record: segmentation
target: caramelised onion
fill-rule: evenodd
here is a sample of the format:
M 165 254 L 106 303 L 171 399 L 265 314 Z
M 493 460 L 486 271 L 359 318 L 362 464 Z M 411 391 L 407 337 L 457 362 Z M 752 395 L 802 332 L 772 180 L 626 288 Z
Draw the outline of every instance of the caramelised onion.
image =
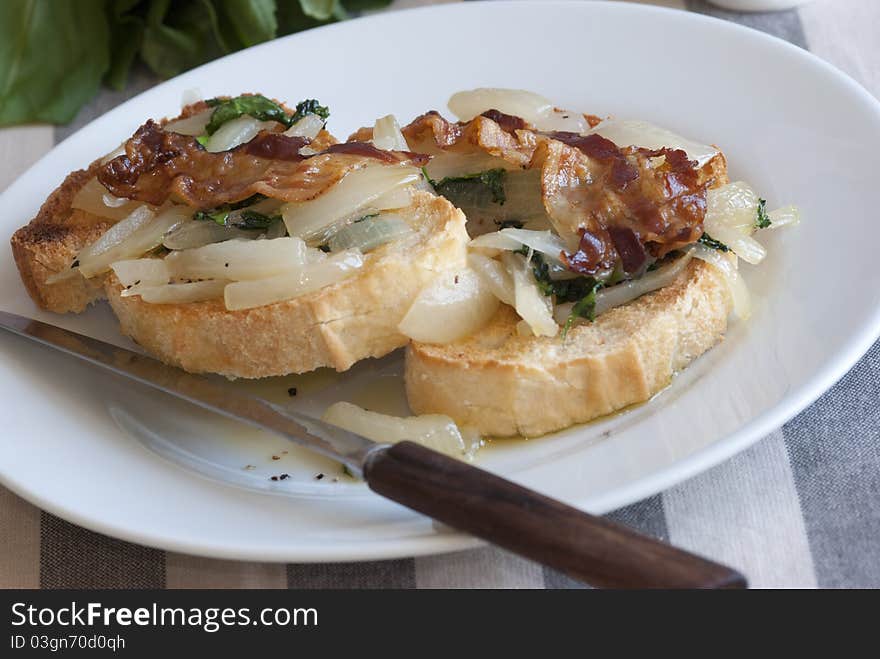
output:
M 484 282 L 491 292 L 502 302 L 511 306 L 515 305 L 515 290 L 512 276 L 504 266 L 498 261 L 478 253 L 470 252 L 468 256 L 468 266 L 483 278 Z
M 468 268 L 457 271 L 442 273 L 419 293 L 398 327 L 401 333 L 414 340 L 427 343 L 448 343 L 472 334 L 486 324 L 497 308 L 498 300 L 480 275 Z
M 497 88 L 479 88 L 455 93 L 448 101 L 448 108 L 462 121 L 468 121 L 489 110 L 494 109 L 506 114 L 522 118 L 532 124 L 553 112 L 553 103 L 541 95 L 529 91 Z
M 235 227 L 221 225 L 209 220 L 191 220 L 182 223 L 169 232 L 163 239 L 163 245 L 167 248 L 173 250 L 185 250 L 234 239 L 254 239 L 261 234 L 257 231 L 239 229 Z
M 800 223 L 800 212 L 798 208 L 792 205 L 782 207 L 771 211 L 768 214 L 772 224 L 767 228 L 772 229 L 780 228 L 784 226 L 794 226 Z
M 427 173 L 434 181 L 440 181 L 447 177 L 453 177 L 500 168 L 509 169 L 513 166 L 502 159 L 482 152 L 473 154 L 461 154 L 450 151 L 443 151 L 432 155 L 430 162 L 424 167 Z
M 143 204 L 141 202 L 113 196 L 96 178 L 91 178 L 77 193 L 70 204 L 72 208 L 82 210 L 97 216 L 117 221 L 126 217 Z
M 258 280 L 235 282 L 228 285 L 225 290 L 225 302 L 227 310 L 239 310 L 262 306 L 295 298 L 344 280 L 356 274 L 364 263 L 364 256 L 356 250 L 347 250 L 309 264 L 293 272 Z
M 406 440 L 417 442 L 427 447 L 453 457 L 470 460 L 483 443 L 478 434 L 469 429 L 460 429 L 450 417 L 443 415 L 426 415 L 407 417 L 396 417 L 366 410 L 347 402 L 337 402 L 327 409 L 322 418 L 325 422 L 381 443 L 394 443 Z
M 550 231 L 537 231 L 524 229 L 506 228 L 499 231 L 485 234 L 474 239 L 469 244 L 469 248 L 485 248 L 514 251 L 526 246 L 544 255 L 548 261 L 561 265 L 560 254 L 569 248 L 561 238 Z
M 246 240 L 236 239 L 192 249 L 173 252 L 165 257 L 164 261 L 172 278 L 181 279 L 227 279 L 235 281 L 263 279 L 295 271 L 302 268 L 306 262 L 306 248 L 305 242 L 298 238 L 287 237 L 270 240 Z
M 556 336 L 559 328 L 553 317 L 551 299 L 540 292 L 531 269 L 524 256 L 510 252 L 504 252 L 501 257 L 502 261 L 512 276 L 514 284 L 515 309 L 522 319 L 526 321 L 534 334 L 538 336 Z
M 128 287 L 142 284 L 147 285 L 160 285 L 168 283 L 171 277 L 165 260 L 160 258 L 144 258 L 118 261 L 111 264 L 111 268 L 122 285 Z
M 254 138 L 260 131 L 274 126 L 276 122 L 262 122 L 248 115 L 244 115 L 225 123 L 209 138 L 205 147 L 208 152 L 220 152 L 229 150 Z
M 124 219 L 113 226 L 96 241 L 80 252 L 78 256 L 80 271 L 87 278 L 107 271 L 113 262 L 140 256 L 162 244 L 163 237 L 174 226 L 187 219 L 191 211 L 186 206 L 170 206 L 156 214 L 146 206 L 141 206 Z
M 620 147 L 632 146 L 653 149 L 667 148 L 684 150 L 691 160 L 696 160 L 700 168 L 720 152 L 717 148 L 690 140 L 646 121 L 636 120 L 606 119 L 589 131 L 598 134 L 613 142 Z
M 403 135 L 400 127 L 394 115 L 387 115 L 375 121 L 372 141 L 375 147 L 384 150 L 409 151 L 409 147 Z
M 191 136 L 199 136 L 205 134 L 207 125 L 210 121 L 213 113 L 213 109 L 208 109 L 184 119 L 179 119 L 168 123 L 162 128 L 166 131 Z
M 303 137 L 313 141 L 324 127 L 324 120 L 318 115 L 309 113 L 284 132 L 285 135 L 295 137 Z
M 154 304 L 183 304 L 211 300 L 221 298 L 228 281 L 224 280 L 208 280 L 188 283 L 175 283 L 160 285 L 138 285 L 121 292 L 121 297 L 140 296 L 143 301 Z
M 759 197 L 748 184 L 740 181 L 707 191 L 707 209 L 704 221 L 704 231 L 713 238 L 725 244 L 738 256 L 752 264 L 759 264 L 766 255 L 766 249 L 750 235 L 755 231 Z
M 597 317 L 613 308 L 622 306 L 646 294 L 671 285 L 683 271 L 692 258 L 691 252 L 687 253 L 673 261 L 645 274 L 637 279 L 624 282 L 597 291 L 596 296 L 595 313 Z M 564 324 L 567 320 L 575 303 L 566 303 L 555 306 L 554 315 L 557 322 Z
M 332 252 L 336 252 L 353 248 L 366 252 L 388 243 L 412 234 L 413 230 L 403 218 L 396 214 L 386 213 L 347 225 L 332 235 L 327 244 Z
M 520 117 L 539 130 L 584 133 L 588 131 L 590 126 L 583 114 L 556 109 L 550 100 L 538 94 L 523 90 L 491 88 L 479 88 L 474 90 L 458 92 L 451 97 L 448 103 L 450 110 L 463 121 L 468 121 L 485 112 L 493 109 L 509 115 Z
M 330 227 L 351 217 L 360 210 L 370 206 L 383 195 L 391 191 L 417 182 L 421 177 L 421 172 L 414 167 L 395 165 L 371 165 L 350 172 L 338 183 L 322 195 L 310 201 L 297 203 L 288 203 L 281 207 L 281 213 L 288 230 L 289 235 L 301 237 L 307 240 L 319 236 Z
M 724 253 L 718 250 L 710 248 L 702 244 L 696 244 L 691 251 L 693 257 L 704 261 L 716 267 L 723 275 L 733 302 L 733 311 L 739 318 L 746 320 L 751 314 L 751 302 L 748 290 L 738 271 L 737 264 L 737 257 L 731 253 Z

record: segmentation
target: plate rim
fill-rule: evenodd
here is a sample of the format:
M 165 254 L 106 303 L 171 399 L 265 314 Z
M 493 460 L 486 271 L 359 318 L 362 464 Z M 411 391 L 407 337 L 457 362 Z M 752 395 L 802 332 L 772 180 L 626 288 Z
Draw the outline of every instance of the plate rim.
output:
M 439 554 L 482 546 L 485 542 L 458 532 L 438 533 L 371 542 L 313 544 L 269 549 L 263 546 L 245 546 L 240 538 L 234 545 L 206 543 L 196 536 L 188 540 L 164 537 L 162 533 L 143 529 L 133 529 L 103 522 L 97 513 L 90 515 L 65 505 L 63 501 L 51 501 L 30 490 L 26 484 L 0 469 L 0 484 L 39 508 L 92 531 L 153 548 L 215 558 L 269 562 L 308 562 L 363 561 Z M 589 510 L 601 514 L 657 494 L 721 463 L 759 441 L 805 409 L 843 378 L 880 337 L 880 307 L 839 351 L 812 376 L 794 388 L 772 407 L 715 442 L 649 475 L 593 499 Z M 584 10 L 592 5 L 623 14 L 678 14 L 677 19 L 740 33 L 749 33 L 751 37 L 774 43 L 810 66 L 818 66 L 863 99 L 880 120 L 880 102 L 858 82 L 835 66 L 812 53 L 775 36 L 738 24 L 706 15 L 658 6 L 596 0 L 586 3 L 569 0 L 483 0 L 475 2 L 422 6 L 368 15 L 349 22 L 316 27 L 306 32 L 342 30 L 353 22 L 364 23 L 381 22 L 391 15 L 467 12 L 492 6 L 492 11 L 501 11 L 507 5 L 528 6 L 545 11 L 550 7 L 580 6 Z M 22 179 L 26 178 L 64 144 L 105 117 L 106 113 L 94 119 L 51 149 L 23 172 L 0 196 L 0 201 L 16 191 Z M 228 55 L 186 72 L 192 73 L 279 41 L 299 39 L 303 33 L 296 33 Z M 122 111 L 130 103 L 135 103 L 143 93 L 175 83 L 176 77 L 137 95 L 112 109 Z

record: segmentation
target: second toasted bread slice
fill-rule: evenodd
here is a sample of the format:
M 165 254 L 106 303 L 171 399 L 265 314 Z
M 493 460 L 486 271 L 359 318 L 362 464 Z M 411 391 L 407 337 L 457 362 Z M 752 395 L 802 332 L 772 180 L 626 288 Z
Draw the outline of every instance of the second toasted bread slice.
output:
M 449 415 L 460 425 L 477 427 L 484 436 L 537 436 L 591 420 L 644 401 L 666 387 L 673 375 L 722 339 L 731 307 L 731 298 L 722 275 L 710 265 L 694 259 L 673 284 L 603 314 L 592 323 L 574 326 L 563 341 L 558 337 L 519 336 L 517 329 L 519 318 L 512 308 L 503 304 L 486 328 L 460 341 L 443 345 L 412 342 L 406 354 L 406 389 L 410 406 L 416 414 L 440 413 Z

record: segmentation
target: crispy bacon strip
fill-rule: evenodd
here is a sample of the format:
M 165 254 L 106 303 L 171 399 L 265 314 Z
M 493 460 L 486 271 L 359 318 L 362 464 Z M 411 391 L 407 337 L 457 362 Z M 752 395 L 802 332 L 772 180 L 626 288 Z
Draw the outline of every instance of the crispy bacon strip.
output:
M 241 200 L 258 193 L 285 201 L 306 201 L 317 197 L 351 171 L 373 162 L 422 166 L 428 162 L 428 156 L 407 152 L 383 151 L 364 143 L 335 144 L 314 155 L 300 155 L 300 149 L 310 143 L 303 138 L 286 136 L 279 133 L 263 132 L 250 141 L 228 151 L 213 153 L 207 151 L 192 137 L 165 131 L 156 122 L 148 121 L 125 144 L 126 153 L 110 161 L 98 170 L 98 180 L 114 195 L 158 205 L 171 198 L 196 208 L 205 209 Z
M 401 130 L 409 146 L 417 152 L 433 155 L 439 155 L 445 152 L 461 154 L 483 154 L 498 157 L 518 167 L 527 167 L 536 144 L 535 136 L 524 120 L 492 110 L 465 123 L 450 122 L 435 111 L 430 111 L 418 117 Z M 348 140 L 365 141 L 372 139 L 372 128 L 362 128 L 350 136 Z
M 570 133 L 549 133 L 536 151 L 532 165 L 542 168 L 542 186 L 545 204 L 557 230 L 563 235 L 577 234 L 580 238 L 578 250 L 562 256 L 570 269 L 585 274 L 594 274 L 613 267 L 619 258 L 626 273 L 634 273 L 643 266 L 649 254 L 658 257 L 700 239 L 706 208 L 706 190 L 714 184 L 724 182 L 723 157 L 719 163 L 711 162 L 699 171 L 683 150 L 662 149 L 652 150 L 630 147 L 621 148 L 598 134 L 583 136 Z

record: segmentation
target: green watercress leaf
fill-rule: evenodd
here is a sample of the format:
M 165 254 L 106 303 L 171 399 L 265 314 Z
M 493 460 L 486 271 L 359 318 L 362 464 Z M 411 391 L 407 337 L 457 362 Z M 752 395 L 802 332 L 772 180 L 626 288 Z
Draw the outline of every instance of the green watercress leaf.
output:
M 273 39 L 277 35 L 278 25 L 275 0 L 224 0 L 216 3 L 217 11 L 221 18 L 220 23 L 223 27 L 223 31 L 229 43 L 234 43 L 238 47 L 247 47 Z
M 755 227 L 761 229 L 771 227 L 772 222 L 766 210 L 766 200 L 759 198 L 756 216 Z
M 73 119 L 80 107 L 95 94 L 109 66 L 109 35 L 107 18 L 103 0 L 82 0 L 76 3 L 47 0 L 4 0 L 0 5 L 0 126 L 35 121 L 65 123 Z
M 104 84 L 118 91 L 124 89 L 128 79 L 129 72 L 136 58 L 141 47 L 145 24 L 143 16 L 133 11 L 139 4 L 140 0 L 111 0 L 108 5 L 108 17 L 110 28 L 109 34 L 110 66 L 103 80 Z
M 503 205 L 507 199 L 504 190 L 504 179 L 507 171 L 502 168 L 498 168 L 467 175 L 452 177 L 446 177 L 438 182 L 430 181 L 438 194 L 445 197 L 456 196 L 462 189 L 477 184 L 482 184 L 490 191 L 493 203 Z
M 281 105 L 261 95 L 244 95 L 228 99 L 211 99 L 207 102 L 215 108 L 206 127 L 206 134 L 213 135 L 222 125 L 243 115 L 248 115 L 260 121 L 276 121 L 288 126 L 292 125 L 291 118 Z

